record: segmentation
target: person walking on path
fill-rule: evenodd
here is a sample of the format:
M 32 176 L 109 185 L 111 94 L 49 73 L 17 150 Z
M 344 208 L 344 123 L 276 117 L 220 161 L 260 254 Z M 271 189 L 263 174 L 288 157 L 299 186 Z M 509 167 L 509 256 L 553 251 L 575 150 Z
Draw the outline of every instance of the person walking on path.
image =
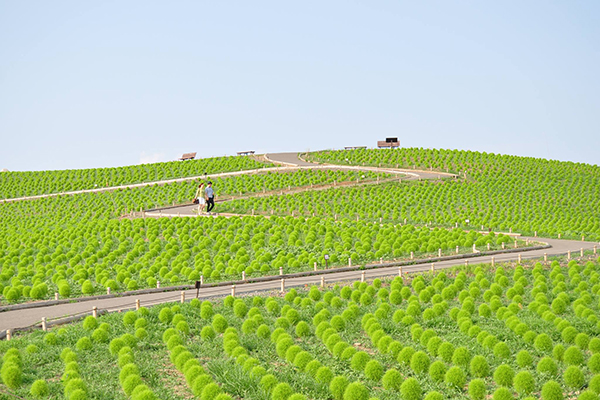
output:
M 215 196 L 211 181 L 209 181 L 208 184 L 207 189 L 206 187 L 205 192 L 207 207 L 207 213 L 210 214 L 213 209 L 215 205 L 214 200 L 214 196 Z
M 195 202 L 197 201 L 198 207 L 198 214 L 204 213 L 204 210 L 206 206 L 206 197 L 205 193 L 204 182 L 201 182 L 199 185 L 194 198 Z

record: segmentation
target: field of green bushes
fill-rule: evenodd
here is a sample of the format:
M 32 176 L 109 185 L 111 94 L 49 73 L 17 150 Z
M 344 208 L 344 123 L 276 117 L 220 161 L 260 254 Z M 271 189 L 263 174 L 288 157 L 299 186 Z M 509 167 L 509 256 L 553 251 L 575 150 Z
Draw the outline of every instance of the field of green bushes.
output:
M 556 400 L 572 398 L 595 400 L 600 392 L 600 321 L 598 314 L 600 295 L 600 265 L 597 260 L 571 261 L 566 265 L 554 260 L 551 264 L 505 265 L 494 268 L 484 265 L 387 280 L 288 290 L 285 294 L 262 295 L 165 305 L 97 317 L 88 316 L 81 323 L 22 335 L 9 342 L 0 343 L 2 362 L 0 373 L 4 387 L 0 389 L 25 398 L 110 399 L 270 399 L 274 400 L 331 399 L 347 400 L 530 399 Z
M 274 165 L 260 162 L 248 157 L 218 157 L 194 160 L 155 163 L 113 168 L 105 168 L 70 170 L 19 172 L 3 172 L 0 181 L 0 199 L 14 198 L 37 195 L 114 186 L 156 181 L 217 173 L 270 167 Z
M 0 342 L 0 398 L 55 399 L 238 399 L 279 400 L 330 399 L 336 400 L 561 399 L 599 400 L 600 388 L 600 259 L 583 259 L 525 264 L 483 265 L 371 282 L 349 282 L 234 298 L 199 300 L 93 317 L 71 325 L 16 335 L 11 341 Z M 229 218 L 141 218 L 139 211 L 191 202 L 198 182 L 184 182 L 0 203 L 0 302 L 4 305 L 58 297 L 69 298 L 153 287 L 191 284 L 201 277 L 208 283 L 251 277 L 311 270 L 315 262 L 322 267 L 328 254 L 330 266 L 359 265 L 375 262 L 472 252 L 474 248 L 496 250 L 514 244 L 514 237 L 490 231 L 590 240 L 600 240 L 600 170 L 598 166 L 464 151 L 400 149 L 317 152 L 304 155 L 307 159 L 320 162 L 453 172 L 457 177 L 420 181 L 383 173 L 349 170 L 308 170 L 258 173 L 213 179 L 218 201 L 216 211 L 237 214 Z M 179 163 L 161 163 L 130 167 L 89 170 L 1 173 L 0 199 L 41 194 L 260 168 L 267 166 L 250 158 L 226 157 Z
M 536 232 L 543 237 L 557 237 L 560 233 L 562 238 L 600 240 L 600 209 L 597 202 L 600 197 L 600 167 L 596 165 L 466 151 L 411 148 L 388 150 L 325 151 L 304 155 L 308 160 L 338 164 L 369 165 L 450 172 L 460 175 L 459 179 L 439 183 L 421 182 L 410 185 L 390 185 L 383 187 L 372 187 L 367 191 L 347 190 L 345 194 L 331 193 L 322 200 L 322 212 L 338 212 L 346 214 L 360 213 L 367 217 L 381 215 L 390 218 L 408 219 L 412 223 L 432 223 L 437 226 L 462 226 L 478 229 L 482 226 L 502 231 L 514 230 L 530 236 Z M 296 207 L 300 204 L 311 204 L 319 194 L 304 193 L 292 199 L 271 199 L 264 206 L 284 210 Z

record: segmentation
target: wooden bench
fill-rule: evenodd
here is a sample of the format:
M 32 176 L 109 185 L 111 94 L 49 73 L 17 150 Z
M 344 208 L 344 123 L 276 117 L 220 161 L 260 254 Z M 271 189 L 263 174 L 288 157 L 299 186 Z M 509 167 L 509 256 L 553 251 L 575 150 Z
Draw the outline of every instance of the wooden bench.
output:
M 378 148 L 393 148 L 400 147 L 400 143 L 397 138 L 386 138 L 386 140 L 384 141 L 378 141 L 377 144 Z
M 195 159 L 195 158 L 197 154 L 196 152 L 192 153 L 186 153 L 182 155 L 182 156 L 178 159 L 182 161 L 187 160 L 191 160 Z
M 255 151 L 239 151 L 241 152 L 237 152 L 238 157 L 239 156 L 243 156 L 254 155 L 255 153 Z

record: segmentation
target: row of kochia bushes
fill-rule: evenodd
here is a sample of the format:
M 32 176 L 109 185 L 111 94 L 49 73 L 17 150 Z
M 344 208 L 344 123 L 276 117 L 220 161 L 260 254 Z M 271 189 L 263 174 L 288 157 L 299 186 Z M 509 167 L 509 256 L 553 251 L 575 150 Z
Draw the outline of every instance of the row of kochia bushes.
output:
M 312 268 L 316 261 L 321 268 L 325 265 L 324 255 L 329 255 L 329 266 L 347 265 L 349 259 L 356 264 L 414 256 L 435 255 L 441 250 L 443 255 L 454 254 L 457 246 L 461 252 L 471 252 L 473 244 L 481 249 L 500 249 L 503 243 L 512 245 L 512 239 L 506 235 L 482 234 L 472 231 L 437 229 L 390 223 L 374 224 L 369 222 L 313 218 L 248 218 L 237 219 L 221 218 L 124 220 L 98 224 L 85 230 L 65 229 L 33 234 L 26 239 L 26 246 L 21 246 L 17 235 L 5 234 L 6 242 L 0 243 L 0 292 L 6 301 L 13 302 L 53 298 L 56 292 L 62 298 L 105 293 L 109 287 L 114 292 L 154 287 L 191 283 L 203 277 L 206 282 L 241 279 L 242 271 L 248 277 L 278 274 L 281 267 L 286 274 Z

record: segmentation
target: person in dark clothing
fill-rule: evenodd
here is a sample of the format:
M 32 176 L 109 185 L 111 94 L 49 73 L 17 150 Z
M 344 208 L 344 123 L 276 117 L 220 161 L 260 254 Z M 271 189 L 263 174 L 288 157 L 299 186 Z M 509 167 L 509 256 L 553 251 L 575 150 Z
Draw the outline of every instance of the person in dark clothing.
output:
M 215 205 L 214 200 L 214 190 L 212 186 L 212 182 L 209 181 L 205 190 L 206 201 L 207 205 L 207 213 L 211 214 L 210 213 L 213 209 Z

